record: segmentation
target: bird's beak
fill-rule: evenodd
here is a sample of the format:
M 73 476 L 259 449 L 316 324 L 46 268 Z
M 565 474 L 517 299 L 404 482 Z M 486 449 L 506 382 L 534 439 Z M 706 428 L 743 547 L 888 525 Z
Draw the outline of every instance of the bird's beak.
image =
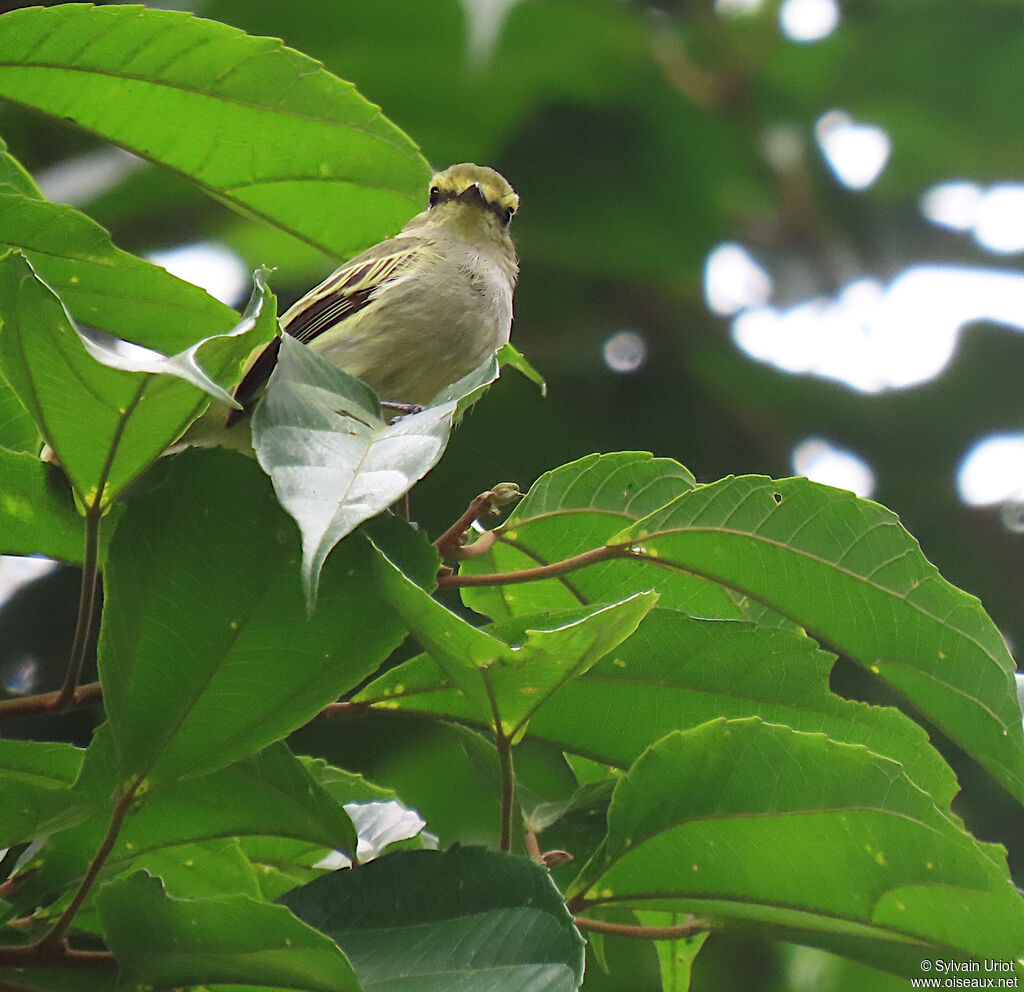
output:
M 460 202 L 471 202 L 475 200 L 482 206 L 486 206 L 486 199 L 483 193 L 479 182 L 476 182 L 466 188 L 457 198 Z

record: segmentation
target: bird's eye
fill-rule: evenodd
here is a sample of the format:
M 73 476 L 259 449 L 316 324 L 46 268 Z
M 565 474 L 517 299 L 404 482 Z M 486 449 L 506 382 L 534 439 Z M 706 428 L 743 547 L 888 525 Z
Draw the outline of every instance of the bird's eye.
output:
M 505 224 L 508 225 L 511 221 L 515 213 L 515 209 L 512 207 L 507 207 L 505 210 Z
M 436 186 L 430 188 L 429 193 L 429 205 L 432 207 L 436 205 L 440 198 L 440 188 Z

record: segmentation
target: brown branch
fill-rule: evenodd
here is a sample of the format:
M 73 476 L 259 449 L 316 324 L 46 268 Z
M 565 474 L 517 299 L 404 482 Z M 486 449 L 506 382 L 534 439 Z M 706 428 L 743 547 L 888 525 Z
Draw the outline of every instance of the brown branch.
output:
M 339 717 L 355 716 L 370 711 L 372 704 L 368 702 L 352 702 L 340 701 L 325 706 L 313 719 L 329 719 Z
M 0 968 L 24 968 L 69 969 L 90 971 L 115 972 L 118 967 L 114 955 L 110 952 L 76 950 L 69 948 L 62 943 L 52 945 L 35 945 L 8 947 L 0 947 Z
M 434 543 L 444 561 L 458 561 L 481 553 L 491 546 L 477 548 L 479 541 L 470 546 L 464 545 L 466 534 L 476 520 L 485 513 L 496 516 L 500 514 L 500 507 L 521 497 L 522 494 L 514 483 L 502 483 L 475 497 L 463 513 Z
M 504 732 L 496 697 L 489 681 L 485 673 L 483 679 L 492 712 L 494 739 L 498 755 L 501 780 L 501 801 L 499 849 L 503 852 L 511 852 L 512 838 L 512 820 L 515 802 L 515 778 L 511 739 Z
M 105 835 L 82 881 L 67 907 L 52 928 L 35 946 L 38 951 L 45 952 L 52 948 L 64 946 L 64 936 L 84 902 L 111 852 L 115 844 L 126 816 L 131 807 L 142 780 L 135 782 L 123 791 L 118 797 L 111 812 L 111 818 Z
M 635 939 L 654 940 L 678 939 L 711 929 L 710 923 L 704 920 L 694 919 L 676 926 L 660 927 L 650 927 L 615 923 L 583 917 L 575 916 L 573 921 L 579 929 Z
M 531 826 L 527 825 L 524 829 L 523 839 L 525 848 L 528 855 L 538 864 L 542 866 L 546 866 L 539 845 L 536 833 Z
M 469 575 L 456 574 L 438 577 L 438 588 L 456 588 L 470 586 L 494 586 L 527 582 L 557 577 L 588 565 L 621 558 L 635 558 L 640 557 L 626 545 L 618 546 L 601 546 L 560 561 L 546 565 L 512 572 Z
M 97 701 L 102 697 L 102 688 L 99 681 L 77 686 L 69 700 L 65 701 L 61 690 L 28 696 L 0 700 L 0 718 L 15 716 L 43 714 L 67 709 Z
M 65 681 L 54 705 L 54 709 L 62 710 L 73 704 L 93 629 L 99 577 L 98 567 L 100 534 L 102 515 L 98 496 L 96 503 L 87 509 L 85 516 L 85 541 L 79 602 L 75 634 Z

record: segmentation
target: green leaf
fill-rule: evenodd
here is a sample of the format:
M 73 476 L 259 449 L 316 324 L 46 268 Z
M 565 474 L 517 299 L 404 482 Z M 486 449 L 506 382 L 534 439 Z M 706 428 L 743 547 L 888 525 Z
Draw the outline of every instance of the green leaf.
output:
M 39 199 L 43 198 L 31 175 L 9 151 L 7 143 L 0 136 L 0 187 L 8 186 L 21 195 Z
M 2 362 L 0 365 L 0 447 L 17 452 L 37 455 L 42 447 L 42 441 L 34 421 L 3 376 Z
M 199 899 L 175 899 L 168 896 L 160 880 L 142 873 L 106 885 L 98 894 L 97 903 L 107 941 L 117 958 L 123 980 L 159 988 L 214 983 L 263 985 L 314 992 L 356 992 L 361 988 L 343 954 L 331 940 L 302 923 L 281 906 L 270 905 L 242 896 Z
M 32 455 L 0 449 L 0 517 L 3 521 L 0 539 L 0 553 L 18 555 L 42 554 L 52 558 L 74 563 L 81 562 L 84 546 L 83 525 L 63 476 L 55 467 L 44 463 Z
M 356 777 L 327 767 L 305 766 L 280 742 L 247 759 L 213 773 L 180 780 L 146 794 L 126 821 L 104 867 L 105 877 L 130 869 L 138 859 L 181 857 L 175 850 L 224 838 L 260 838 L 268 845 L 276 841 L 290 845 L 286 850 L 310 852 L 309 865 L 314 864 L 332 849 L 356 850 L 356 831 L 341 803 L 359 799 L 389 798 Z M 95 813 L 86 821 L 52 839 L 27 865 L 31 872 L 15 895 L 19 906 L 29 908 L 50 902 L 77 885 L 101 841 L 109 820 L 109 802 L 118 782 L 114 740 L 108 723 L 95 733 L 70 799 L 91 805 Z M 144 860 L 149 868 L 158 861 Z
M 707 931 L 689 936 L 655 941 L 661 975 L 663 992 L 686 992 L 690 987 L 691 970 L 693 962 L 708 936 Z M 683 914 L 650 910 L 641 910 L 636 913 L 640 925 L 648 927 L 674 927 L 687 923 L 689 914 Z
M 274 336 L 277 327 L 276 299 L 266 285 L 266 268 L 260 268 L 254 272 L 254 288 L 247 306 L 240 320 L 228 331 L 204 338 L 178 353 L 168 356 L 156 351 L 90 328 L 75 328 L 86 349 L 95 360 L 111 368 L 123 371 L 170 375 L 189 383 L 219 401 L 239 410 L 243 407 L 233 396 L 211 377 L 199 363 L 198 351 L 213 341 L 247 335 L 256 330 L 262 330 L 246 341 L 248 349 L 264 344 Z
M 358 526 L 398 500 L 437 463 L 445 449 L 460 400 L 495 378 L 498 369 L 493 359 L 455 385 L 425 409 L 390 423 L 381 419 L 379 401 L 367 385 L 344 372 L 295 339 L 283 335 L 277 364 L 264 397 L 253 417 L 253 443 L 260 464 L 272 479 L 279 501 L 297 521 L 303 537 L 303 582 L 310 608 L 315 604 L 321 569 L 332 549 Z
M 919 975 L 921 956 L 1016 957 L 1024 948 L 1024 903 L 1007 876 L 1003 849 L 980 844 L 905 776 L 899 764 L 863 748 L 752 719 L 739 721 L 719 719 L 688 731 L 671 733 L 647 750 L 618 785 L 609 811 L 607 841 L 570 888 L 585 905 L 610 905 L 693 913 L 701 918 L 763 924 L 779 935 L 872 961 L 874 966 Z
M 179 351 L 201 339 L 225 331 L 238 319 L 233 310 L 208 295 L 204 290 L 168 273 L 165 269 L 114 247 L 106 230 L 71 206 L 50 203 L 29 192 L 20 193 L 0 186 L 0 242 L 25 253 L 42 279 L 60 296 L 77 322 L 166 353 Z M 228 364 L 211 365 L 217 375 L 227 370 Z
M 1014 665 L 1001 635 L 976 599 L 945 582 L 892 512 L 852 494 L 799 479 L 772 480 L 753 476 L 726 479 L 694 490 L 609 539 L 609 543 L 643 547 L 648 558 L 663 568 L 694 572 L 762 601 L 833 645 L 897 691 L 992 773 L 1012 794 L 1024 799 L 1024 736 L 1013 678 Z
M 451 682 L 466 697 L 477 720 L 500 726 L 503 734 L 514 739 L 524 731 L 533 713 L 561 688 L 588 670 L 594 663 L 629 636 L 658 599 L 655 593 L 637 594 L 620 603 L 582 610 L 564 622 L 546 629 L 528 629 L 512 644 L 468 623 L 441 605 L 380 554 L 375 561 L 376 575 L 386 598 Z M 376 682 L 355 698 L 361 702 L 374 696 Z
M 557 562 L 601 545 L 630 522 L 641 518 L 695 486 L 692 475 L 675 461 L 640 451 L 590 455 L 542 475 L 503 525 L 492 532 L 496 541 L 489 551 L 462 562 L 459 574 L 505 573 Z M 675 606 L 697 615 L 740 618 L 745 614 L 722 589 L 696 576 L 681 577 L 638 562 L 610 561 L 552 579 L 497 587 L 463 587 L 462 598 L 468 607 L 495 619 L 578 606 L 582 602 L 612 602 L 649 588 L 660 592 L 662 605 Z
M 517 348 L 507 341 L 499 350 L 496 356 L 502 368 L 507 366 L 516 370 L 540 389 L 542 396 L 547 397 L 547 384 L 544 378 Z
M 107 712 L 114 733 L 121 781 L 145 777 L 151 787 L 225 766 L 285 736 L 372 672 L 405 635 L 403 629 L 372 588 L 369 550 L 363 541 L 350 541 L 337 551 L 324 574 L 321 611 L 308 620 L 299 580 L 298 550 L 293 527 L 274 500 L 268 481 L 250 459 L 224 451 L 191 451 L 162 463 L 166 475 L 150 492 L 131 503 L 114 536 L 105 573 L 105 607 L 98 654 Z
M 395 853 L 353 871 L 335 872 L 287 895 L 282 901 L 308 923 L 333 938 L 348 956 L 364 988 L 390 992 L 439 992 L 455 988 L 462 992 L 495 992 L 500 989 L 527 988 L 541 992 L 570 992 L 580 986 L 583 973 L 583 943 L 559 894 L 546 871 L 527 858 L 473 848 L 456 847 L 446 852 L 423 851 Z
M 90 804 L 69 791 L 82 758 L 81 751 L 69 745 L 31 741 L 0 740 L 0 791 L 4 797 L 0 809 L 0 847 L 7 847 L 71 827 L 85 818 L 91 810 Z
M 62 302 L 36 274 L 29 259 L 17 252 L 0 259 L 0 317 L 4 318 L 0 338 L 0 357 L 6 378 L 59 459 L 84 505 L 106 505 L 165 449 L 198 410 L 203 400 L 193 387 L 169 376 L 157 378 L 105 368 L 88 355 Z M 238 362 L 249 349 L 249 342 L 214 342 L 235 351 Z
M 802 634 L 735 621 L 710 621 L 691 618 L 678 611 L 656 607 L 632 635 L 578 679 L 565 686 L 530 719 L 529 736 L 614 767 L 626 768 L 654 741 L 675 729 L 694 727 L 720 716 L 739 718 L 753 716 L 808 732 L 822 732 L 834 739 L 864 745 L 903 764 L 908 776 L 938 802 L 949 804 L 958 787 L 952 771 L 930 744 L 923 728 L 897 710 L 843 699 L 829 691 L 829 675 L 835 659 Z M 357 698 L 386 708 L 472 721 L 476 718 L 444 673 L 425 655 L 393 668 L 364 689 Z M 525 628 L 558 624 L 564 613 L 504 621 L 490 629 L 503 640 L 521 637 Z
M 125 6 L 64 5 L 15 11 L 0 18 L 0 96 L 75 124 L 188 177 L 234 208 L 261 218 L 332 254 L 349 254 L 390 234 L 414 213 L 430 175 L 429 167 L 409 138 L 387 120 L 350 85 L 326 72 L 320 64 L 270 38 L 252 38 L 229 26 L 182 13 Z

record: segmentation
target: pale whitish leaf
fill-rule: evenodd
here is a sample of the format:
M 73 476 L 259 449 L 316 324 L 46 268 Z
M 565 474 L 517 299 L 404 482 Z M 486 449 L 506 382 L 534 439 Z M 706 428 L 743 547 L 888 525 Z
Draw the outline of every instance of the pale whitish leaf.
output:
M 420 834 L 426 823 L 414 809 L 409 809 L 395 799 L 383 801 L 355 802 L 344 804 L 344 809 L 352 821 L 358 836 L 357 858 L 361 864 L 376 859 L 389 846 L 400 841 L 412 839 Z M 334 869 L 351 866 L 352 861 L 343 851 L 335 851 L 317 863 L 315 867 L 325 869 Z
M 453 420 L 460 409 L 498 375 L 494 358 L 446 390 L 428 408 L 390 423 L 381 418 L 379 401 L 367 385 L 338 369 L 305 346 L 285 334 L 277 364 L 264 398 L 253 417 L 253 444 L 260 464 L 272 479 L 278 499 L 299 525 L 303 546 L 303 580 L 310 609 L 315 604 L 320 572 L 331 549 L 353 530 L 397 501 L 436 464 L 448 443 Z
M 266 283 L 267 268 L 262 266 L 253 272 L 254 288 L 242 317 L 229 331 L 208 336 L 176 354 L 168 356 L 160 352 L 114 336 L 97 329 L 73 324 L 85 348 L 94 359 L 107 366 L 121 371 L 171 375 L 190 383 L 214 398 L 237 409 L 242 407 L 231 394 L 210 377 L 199 363 L 198 352 L 208 342 L 219 339 L 239 337 L 252 331 L 265 317 L 268 299 L 273 300 Z

